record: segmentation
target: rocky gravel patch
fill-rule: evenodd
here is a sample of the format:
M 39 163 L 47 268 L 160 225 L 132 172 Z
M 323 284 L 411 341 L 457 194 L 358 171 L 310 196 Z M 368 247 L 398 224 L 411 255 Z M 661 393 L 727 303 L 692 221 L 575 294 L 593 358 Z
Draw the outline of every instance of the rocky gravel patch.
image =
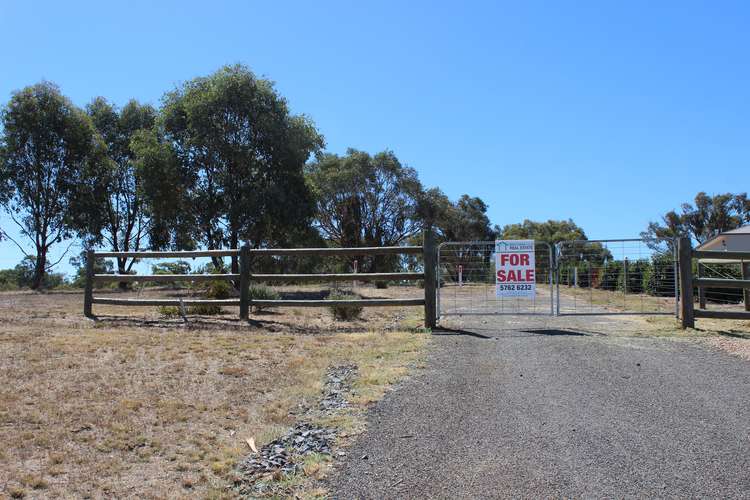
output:
M 257 494 L 267 492 L 272 488 L 267 481 L 271 479 L 277 479 L 300 472 L 305 457 L 313 453 L 330 456 L 337 433 L 336 429 L 316 426 L 311 420 L 325 416 L 331 416 L 349 407 L 347 395 L 351 393 L 351 385 L 357 373 L 357 366 L 351 364 L 330 367 L 327 372 L 322 394 L 317 406 L 309 410 L 300 417 L 300 422 L 281 437 L 263 446 L 259 450 L 241 461 L 237 468 L 240 480 L 237 486 L 241 494 Z

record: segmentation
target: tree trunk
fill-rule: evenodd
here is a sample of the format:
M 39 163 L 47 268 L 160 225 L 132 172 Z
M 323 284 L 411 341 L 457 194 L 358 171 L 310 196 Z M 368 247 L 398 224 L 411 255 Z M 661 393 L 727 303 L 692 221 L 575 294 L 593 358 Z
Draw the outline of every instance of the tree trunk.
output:
M 230 232 L 230 249 L 239 249 L 239 237 L 237 232 Z M 239 273 L 239 261 L 237 256 L 231 256 L 231 273 L 235 274 Z
M 239 249 L 239 238 L 238 233 L 234 232 L 230 232 L 230 248 L 235 249 Z M 231 256 L 231 274 L 237 274 L 240 272 L 238 256 Z M 240 290 L 240 280 L 236 280 L 232 282 L 235 289 Z
M 128 272 L 126 265 L 127 258 L 117 258 L 118 274 L 127 274 Z M 128 282 L 119 282 L 118 285 L 119 290 L 124 291 L 128 289 Z
M 31 288 L 35 290 L 40 290 L 44 285 L 44 280 L 46 272 L 46 250 L 38 247 L 34 270 L 34 275 Z

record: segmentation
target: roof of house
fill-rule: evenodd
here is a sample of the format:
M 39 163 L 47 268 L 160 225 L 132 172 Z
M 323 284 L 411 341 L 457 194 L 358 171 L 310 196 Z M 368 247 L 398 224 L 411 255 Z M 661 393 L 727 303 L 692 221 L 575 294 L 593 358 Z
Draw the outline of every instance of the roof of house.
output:
M 750 225 L 746 225 L 739 228 L 721 233 L 719 236 L 723 235 L 724 234 L 750 234 Z
M 721 251 L 733 251 L 750 252 L 750 224 L 736 229 L 724 232 L 711 239 L 706 241 L 697 247 L 696 250 Z M 702 262 L 708 260 L 701 259 Z

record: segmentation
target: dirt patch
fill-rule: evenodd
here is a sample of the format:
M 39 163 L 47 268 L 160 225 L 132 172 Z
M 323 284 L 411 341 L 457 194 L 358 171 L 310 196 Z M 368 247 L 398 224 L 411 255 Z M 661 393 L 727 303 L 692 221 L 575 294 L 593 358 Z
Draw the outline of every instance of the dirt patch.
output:
M 80 294 L 1 294 L 3 327 L 0 338 L 0 494 L 52 497 L 231 497 L 232 474 L 238 461 L 250 452 L 245 439 L 253 436 L 260 447 L 285 434 L 308 409 L 318 404 L 329 366 L 356 363 L 360 374 L 352 404 L 362 406 L 380 398 L 390 384 L 396 382 L 420 362 L 427 335 L 397 331 L 382 335 L 360 326 L 357 333 L 296 334 L 303 324 L 292 311 L 275 317 L 283 324 L 296 325 L 274 333 L 263 327 L 240 324 L 232 318 L 206 318 L 205 323 L 189 324 L 161 322 L 153 308 L 132 313 L 154 317 L 155 323 L 140 324 L 137 318 L 92 322 L 81 317 L 82 298 Z M 342 424 L 331 420 L 326 427 Z

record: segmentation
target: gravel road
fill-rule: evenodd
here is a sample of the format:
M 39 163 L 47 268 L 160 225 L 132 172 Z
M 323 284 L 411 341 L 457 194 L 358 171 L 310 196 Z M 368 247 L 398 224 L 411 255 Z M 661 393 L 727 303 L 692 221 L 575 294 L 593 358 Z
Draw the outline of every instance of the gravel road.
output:
M 347 452 L 347 458 L 338 464 L 329 486 L 334 498 L 524 498 L 557 497 L 595 498 L 608 497 L 750 498 L 750 363 L 694 341 L 671 338 L 641 338 L 597 335 L 585 332 L 539 328 L 522 328 L 492 332 L 436 332 L 426 369 L 389 394 L 371 410 L 368 429 Z

